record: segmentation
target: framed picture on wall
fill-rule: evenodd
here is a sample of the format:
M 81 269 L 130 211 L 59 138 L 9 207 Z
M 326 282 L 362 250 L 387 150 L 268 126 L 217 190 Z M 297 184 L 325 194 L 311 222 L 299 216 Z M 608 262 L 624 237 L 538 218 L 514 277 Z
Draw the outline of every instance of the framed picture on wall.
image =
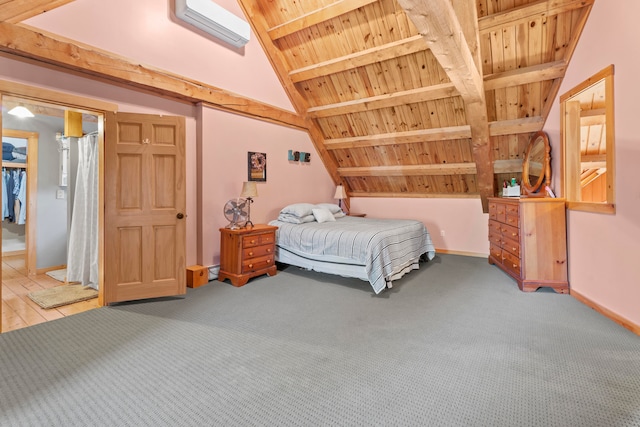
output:
M 266 153 L 252 152 L 248 152 L 248 181 L 267 181 L 267 160 Z

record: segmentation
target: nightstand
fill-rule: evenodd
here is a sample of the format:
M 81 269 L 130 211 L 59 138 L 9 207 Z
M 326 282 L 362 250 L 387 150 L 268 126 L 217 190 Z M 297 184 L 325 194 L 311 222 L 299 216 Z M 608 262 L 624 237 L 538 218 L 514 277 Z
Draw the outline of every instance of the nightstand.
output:
M 221 227 L 221 262 L 218 280 L 223 281 L 228 278 L 234 286 L 239 287 L 245 285 L 250 278 L 266 274 L 273 276 L 277 274 L 277 269 L 274 258 L 275 248 L 275 232 L 278 227 L 262 224 L 257 224 L 251 227 L 234 230 Z
M 357 217 L 365 217 L 366 215 L 366 213 L 349 213 L 348 216 Z

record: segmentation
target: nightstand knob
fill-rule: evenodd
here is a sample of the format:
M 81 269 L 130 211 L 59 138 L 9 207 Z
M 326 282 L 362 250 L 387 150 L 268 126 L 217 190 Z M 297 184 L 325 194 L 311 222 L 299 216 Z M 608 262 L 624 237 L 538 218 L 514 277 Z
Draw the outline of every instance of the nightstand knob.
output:
M 272 261 L 270 259 L 266 261 L 267 263 L 268 264 Z
M 270 253 L 272 251 L 270 247 L 268 250 L 267 248 L 267 253 Z
M 255 240 L 251 240 L 251 244 L 254 244 L 256 241 Z
M 253 256 L 255 254 L 253 252 L 249 252 L 249 256 Z
M 248 266 L 249 268 L 253 268 L 253 264 L 249 264 Z

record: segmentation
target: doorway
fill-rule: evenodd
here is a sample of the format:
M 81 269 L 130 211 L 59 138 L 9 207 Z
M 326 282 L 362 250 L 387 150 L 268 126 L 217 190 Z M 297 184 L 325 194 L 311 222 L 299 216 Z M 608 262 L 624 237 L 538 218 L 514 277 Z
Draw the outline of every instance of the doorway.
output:
M 23 140 L 28 150 L 25 162 L 20 166 L 19 157 L 9 162 L 9 155 L 4 156 L 3 168 L 12 171 L 12 175 L 23 166 L 29 189 L 26 196 L 27 205 L 22 207 L 23 220 L 19 221 L 18 215 L 3 219 L 2 260 L 3 279 L 2 284 L 2 331 L 13 330 L 88 310 L 99 306 L 97 298 L 45 310 L 26 296 L 32 292 L 56 287 L 66 283 L 66 275 L 69 234 L 73 213 L 76 173 L 78 165 L 78 137 L 67 138 L 62 136 L 68 131 L 65 112 L 69 111 L 63 106 L 21 97 L 3 96 L 3 147 L 16 146 L 17 152 Z M 74 113 L 81 117 L 81 134 L 97 132 L 102 114 L 88 111 L 79 112 L 74 109 Z M 15 117 L 7 113 L 16 106 L 22 106 L 32 113 L 33 117 Z M 4 193 L 9 194 L 4 186 Z
M 116 104 L 0 80 L 0 106 L 7 97 L 20 98 L 41 106 L 62 108 L 66 111 L 96 115 L 98 119 L 97 143 L 99 163 L 98 174 L 98 249 L 98 306 L 139 299 L 186 294 L 186 206 L 185 117 L 177 116 L 118 113 Z M 110 125 L 106 131 L 105 121 Z M 0 332 L 4 329 L 0 321 Z

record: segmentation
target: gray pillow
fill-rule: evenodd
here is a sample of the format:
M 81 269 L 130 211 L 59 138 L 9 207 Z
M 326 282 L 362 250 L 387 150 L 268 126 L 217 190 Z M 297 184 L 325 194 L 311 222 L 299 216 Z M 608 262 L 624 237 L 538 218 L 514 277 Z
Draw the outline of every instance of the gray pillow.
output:
M 297 215 L 285 214 L 281 214 L 277 217 L 279 221 L 291 223 L 296 224 L 306 223 L 315 221 L 315 217 L 312 215 L 308 215 L 301 217 L 295 216 Z
M 329 203 L 322 203 L 318 204 L 314 207 L 328 209 L 331 213 L 335 214 L 336 213 L 341 212 L 341 208 L 338 205 Z
M 280 211 L 280 214 L 286 214 L 296 216 L 301 218 L 312 214 L 312 209 L 315 208 L 315 205 L 308 203 L 298 203 L 296 204 L 292 204 L 285 207 Z

